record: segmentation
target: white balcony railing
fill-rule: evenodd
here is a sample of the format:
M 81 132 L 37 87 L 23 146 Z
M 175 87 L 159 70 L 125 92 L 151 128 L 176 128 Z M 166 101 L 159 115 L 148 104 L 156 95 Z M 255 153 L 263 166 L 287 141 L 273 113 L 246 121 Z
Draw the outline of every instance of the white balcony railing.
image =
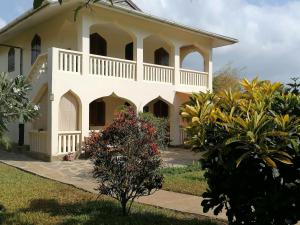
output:
M 94 75 L 98 75 L 106 77 L 111 77 L 127 79 L 131 80 L 135 80 L 136 78 L 136 62 L 132 61 L 115 58 L 101 56 L 91 55 L 90 58 L 90 69 L 89 67 L 90 74 Z
M 197 86 L 208 86 L 208 73 L 204 72 L 195 71 L 193 70 L 181 69 L 180 72 L 180 84 L 184 85 Z
M 69 50 L 57 49 L 59 57 L 55 56 L 54 59 L 58 60 L 58 71 L 74 74 L 80 74 L 84 75 L 88 74 L 102 77 L 124 79 L 137 81 L 137 68 L 136 61 L 133 61 L 103 56 L 93 55 L 83 55 L 83 53 Z M 143 63 L 143 81 L 168 84 L 175 84 L 175 73 L 175 68 L 171 67 L 147 63 Z M 179 85 L 194 86 L 208 87 L 208 73 L 185 69 L 180 69 L 180 76 L 176 78 L 179 79 Z M 43 63 L 47 60 L 46 55 L 38 59 L 38 62 Z
M 159 65 L 144 63 L 144 71 L 143 80 L 147 81 L 156 82 L 173 84 L 174 82 L 174 68 L 172 67 L 163 66 Z
M 59 49 L 58 58 L 59 61 L 58 66 L 59 71 L 62 71 L 70 73 L 81 74 L 82 72 L 82 53 L 68 50 L 65 50 Z
M 29 134 L 29 139 L 30 151 L 34 152 L 43 153 L 47 153 L 47 131 L 30 131 Z
M 64 154 L 73 153 L 81 150 L 81 131 L 59 131 L 58 134 L 58 154 Z

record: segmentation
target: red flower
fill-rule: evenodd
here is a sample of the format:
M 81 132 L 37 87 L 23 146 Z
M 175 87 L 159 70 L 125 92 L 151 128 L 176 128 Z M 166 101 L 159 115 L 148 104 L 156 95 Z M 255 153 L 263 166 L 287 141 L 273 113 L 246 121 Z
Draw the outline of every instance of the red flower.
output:
M 152 144 L 151 142 L 150 147 L 152 151 L 155 155 L 158 154 L 159 154 L 159 152 L 157 144 L 153 143 Z

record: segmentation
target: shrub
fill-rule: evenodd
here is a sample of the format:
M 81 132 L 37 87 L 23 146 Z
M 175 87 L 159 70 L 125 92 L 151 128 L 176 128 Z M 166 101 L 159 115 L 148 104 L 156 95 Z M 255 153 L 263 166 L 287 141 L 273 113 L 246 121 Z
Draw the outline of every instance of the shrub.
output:
M 282 88 L 280 83 L 272 83 L 255 79 L 251 83 L 246 80 L 241 82 L 243 90 L 235 92 L 227 91 L 217 94 L 194 94 L 188 104 L 183 107 L 182 114 L 189 122 L 187 129 L 190 142 L 194 148 L 204 153 L 201 162 L 206 171 L 205 177 L 208 181 L 209 188 L 203 195 L 204 199 L 202 203 L 205 212 L 212 208 L 216 215 L 226 208 L 229 224 L 252 224 L 275 225 L 296 224 L 300 217 L 300 154 L 299 150 L 300 128 L 299 108 L 300 98 L 293 94 L 285 94 L 281 92 Z
M 3 73 L 0 73 L 0 144 L 4 144 L 8 148 L 8 140 L 4 135 L 7 130 L 7 126 L 9 123 L 18 121 L 22 122 L 26 122 L 31 120 L 37 116 L 38 112 L 38 106 L 32 105 L 29 99 L 28 94 L 31 88 L 31 86 L 26 82 L 26 78 L 22 76 L 18 76 L 13 79 L 9 79 L 7 74 Z
M 141 196 L 150 195 L 152 191 L 161 188 L 163 178 L 160 172 L 161 160 L 160 155 L 156 141 L 156 131 L 152 124 L 145 122 L 142 118 L 138 117 L 131 107 L 126 111 L 121 111 L 114 120 L 112 124 L 104 130 L 101 134 L 93 133 L 87 141 L 84 150 L 90 153 L 94 166 L 93 174 L 100 184 L 98 188 L 100 194 L 108 195 L 118 200 L 121 204 L 123 210 L 123 214 L 127 215 L 130 211 L 133 200 Z
M 168 120 L 165 118 L 160 118 L 156 117 L 151 113 L 140 113 L 140 115 L 139 116 L 146 122 L 151 124 L 155 127 L 156 131 L 157 138 L 155 139 L 157 140 L 156 142 L 159 148 L 162 149 L 166 149 L 169 143 L 169 137 L 168 124 Z

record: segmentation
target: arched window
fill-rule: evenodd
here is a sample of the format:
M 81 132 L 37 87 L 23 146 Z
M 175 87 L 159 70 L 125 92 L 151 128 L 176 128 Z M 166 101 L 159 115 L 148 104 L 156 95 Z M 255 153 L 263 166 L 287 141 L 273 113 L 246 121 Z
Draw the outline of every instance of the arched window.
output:
M 125 59 L 128 60 L 133 60 L 133 42 L 132 42 L 128 44 L 127 44 L 125 48 Z
M 14 48 L 10 48 L 8 54 L 8 72 L 12 72 L 15 71 L 15 50 Z
M 163 100 L 159 100 L 155 103 L 154 104 L 154 114 L 156 117 L 163 118 L 168 118 L 169 114 L 169 109 L 168 104 L 162 101 Z
M 105 56 L 107 56 L 107 44 L 106 40 L 97 33 L 94 33 L 90 35 L 90 54 L 100 55 Z
M 155 54 L 155 64 L 159 65 L 168 66 L 169 66 L 169 54 L 164 48 L 160 48 L 156 50 L 154 54 Z
M 90 126 L 105 126 L 105 112 L 106 106 L 104 101 L 100 101 L 96 100 L 90 104 L 90 112 L 89 110 L 90 118 Z
M 34 63 L 39 55 L 41 54 L 41 38 L 37 35 L 35 35 L 31 43 L 31 64 L 35 64 Z

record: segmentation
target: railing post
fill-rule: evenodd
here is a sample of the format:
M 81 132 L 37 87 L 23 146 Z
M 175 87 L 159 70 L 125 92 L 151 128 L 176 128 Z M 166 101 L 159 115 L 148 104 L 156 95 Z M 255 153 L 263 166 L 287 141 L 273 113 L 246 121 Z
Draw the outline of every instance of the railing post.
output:
M 82 53 L 81 69 L 83 71 L 79 71 L 81 75 L 86 75 L 90 74 L 90 55 L 85 52 Z
M 207 83 L 208 81 L 207 86 L 208 90 L 212 92 L 213 90 L 213 69 L 212 54 L 212 50 L 210 50 L 205 58 L 205 73 L 206 71 L 208 75 Z
M 174 53 L 174 76 L 173 80 L 174 78 L 173 84 L 177 86 L 178 85 L 180 85 L 180 47 L 177 43 L 175 46 Z
M 57 48 L 51 48 L 48 53 L 49 57 L 48 74 L 48 95 L 49 93 L 48 99 L 49 97 L 48 104 L 49 104 L 48 111 L 48 141 L 47 139 L 48 144 L 47 145 L 49 149 L 48 148 L 48 153 L 51 157 L 57 155 L 58 145 L 58 116 L 59 100 L 55 95 L 56 91 L 56 81 L 55 77 L 58 72 L 58 61 L 59 59 L 58 54 L 59 52 Z
M 135 51 L 136 69 L 136 80 L 139 81 L 143 81 L 144 66 L 143 65 L 144 60 L 143 45 L 143 35 L 139 34 L 137 34 L 135 45 Z

